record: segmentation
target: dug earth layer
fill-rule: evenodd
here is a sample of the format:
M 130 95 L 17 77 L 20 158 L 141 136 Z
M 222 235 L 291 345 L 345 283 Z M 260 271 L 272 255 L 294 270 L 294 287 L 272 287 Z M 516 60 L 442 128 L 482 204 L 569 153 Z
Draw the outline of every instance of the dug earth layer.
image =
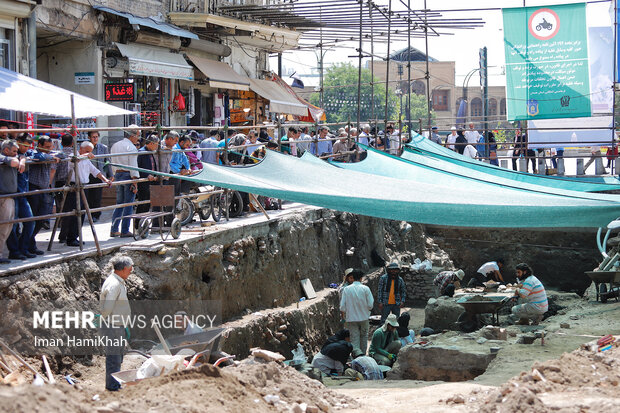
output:
M 596 267 L 602 258 L 596 246 L 596 230 L 572 231 L 549 231 L 498 229 L 454 229 L 426 226 L 425 233 L 432 238 L 438 246 L 448 254 L 456 267 L 464 269 L 466 283 L 483 263 L 501 258 L 505 261 L 504 270 L 501 271 L 506 282 L 515 282 L 515 267 L 518 263 L 525 262 L 531 266 L 535 275 L 539 278 L 545 287 L 582 295 L 592 282 L 584 273 Z
M 304 295 L 299 281 L 308 277 L 317 292 L 334 283 L 340 283 L 345 268 L 358 267 L 366 271 L 382 266 L 388 258 L 397 256 L 404 262 L 411 262 L 416 255 L 423 260 L 426 256 L 442 263 L 449 264 L 447 256 L 425 237 L 421 226 L 310 207 L 303 207 L 282 218 L 203 234 L 184 241 L 169 241 L 147 248 L 140 248 L 140 243 L 126 246 L 100 257 L 71 258 L 63 262 L 24 271 L 0 278 L 0 299 L 41 300 L 97 300 L 104 280 L 112 270 L 110 259 L 120 252 L 131 257 L 134 262 L 134 273 L 127 281 L 129 300 L 219 300 L 222 304 L 222 317 L 223 321 L 264 309 L 282 307 L 296 302 Z

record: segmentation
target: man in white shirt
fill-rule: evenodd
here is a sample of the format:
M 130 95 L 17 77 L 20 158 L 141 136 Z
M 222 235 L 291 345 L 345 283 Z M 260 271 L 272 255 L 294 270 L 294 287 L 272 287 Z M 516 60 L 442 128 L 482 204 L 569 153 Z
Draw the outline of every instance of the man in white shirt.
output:
M 113 271 L 107 278 L 102 286 L 100 296 L 101 317 L 100 322 L 101 330 L 101 334 L 106 337 L 106 389 L 110 391 L 116 391 L 120 389 L 120 384 L 112 377 L 112 373 L 120 371 L 123 358 L 124 348 L 127 342 L 125 331 L 125 325 L 121 320 L 127 320 L 131 315 L 131 311 L 127 295 L 126 281 L 133 269 L 133 261 L 128 256 L 120 256 L 112 259 Z
M 361 350 L 365 355 L 368 341 L 369 321 L 369 316 L 374 304 L 374 299 L 368 286 L 362 285 L 360 281 L 364 273 L 360 270 L 353 270 L 349 275 L 350 279 L 347 281 L 353 281 L 352 284 L 343 289 L 340 304 L 341 317 L 345 320 L 344 327 L 350 331 L 351 339 L 351 343 L 353 347 Z
M 469 126 L 469 130 L 465 131 L 464 135 L 468 143 L 468 144 L 475 145 L 479 142 L 480 135 L 478 131 L 474 129 L 474 123 L 470 121 Z
M 300 129 L 300 135 L 298 139 L 297 146 L 298 153 L 299 155 L 303 155 L 307 150 L 309 150 L 312 139 L 310 135 L 308 133 L 309 130 L 307 126 L 305 126 Z
M 85 141 L 81 143 L 79 150 L 80 159 L 77 164 L 78 181 L 84 185 L 89 183 L 90 176 L 98 178 L 103 182 L 110 185 L 111 181 L 106 178 L 104 174 L 97 169 L 90 160 L 95 157 L 92 153 L 94 146 L 91 142 Z M 66 228 L 66 245 L 72 247 L 79 247 L 78 237 L 79 233 L 78 228 L 77 216 L 73 215 L 62 218 L 63 228 Z M 77 209 L 77 196 L 81 196 L 72 190 L 67 193 L 64 205 L 63 212 L 69 212 Z M 76 182 L 73 165 L 71 165 L 68 173 L 71 184 L 74 185 Z M 81 209 L 85 209 L 83 202 L 83 198 L 81 198 Z
M 468 287 L 473 287 L 484 286 L 484 282 L 488 280 L 493 280 L 499 282 L 505 282 L 500 271 L 503 267 L 504 263 L 503 259 L 498 259 L 495 261 L 487 262 L 482 265 L 477 271 L 477 272 L 468 283 Z
M 135 155 L 130 154 L 111 157 L 113 163 L 138 168 L 137 161 L 138 150 L 137 146 L 141 132 L 136 125 L 130 125 L 125 133 L 126 137 L 111 147 L 110 154 L 131 153 L 135 153 Z M 123 217 L 129 215 L 133 212 L 133 206 L 124 206 L 126 207 L 117 208 L 113 211 L 110 237 L 131 237 L 133 236 L 129 228 L 131 220 Z M 116 205 L 134 202 L 137 191 L 137 186 L 134 182 L 129 184 L 116 186 Z M 124 169 L 121 167 L 113 167 L 115 181 L 126 181 L 132 179 L 139 179 L 139 172 L 135 170 Z M 121 230 L 119 233 L 119 227 L 122 218 Z
M 456 127 L 452 126 L 454 127 L 451 127 L 451 132 L 447 137 L 445 142 L 445 146 L 449 149 L 454 151 L 456 150 L 455 146 L 456 140 L 458 136 Z
M 360 144 L 367 145 L 368 147 L 370 140 L 370 129 L 371 129 L 369 124 L 363 124 L 361 128 L 363 130 L 362 131 L 359 135 L 358 143 L 359 142 Z

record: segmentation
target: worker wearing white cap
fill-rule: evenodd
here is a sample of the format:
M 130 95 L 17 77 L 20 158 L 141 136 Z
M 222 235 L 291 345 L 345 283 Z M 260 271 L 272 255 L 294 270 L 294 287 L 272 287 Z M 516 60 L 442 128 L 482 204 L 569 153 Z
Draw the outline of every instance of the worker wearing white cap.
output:
M 395 314 L 389 314 L 383 326 L 377 329 L 373 334 L 369 350 L 369 355 L 374 358 L 379 365 L 392 366 L 396 360 L 399 349 L 400 351 L 401 343 L 397 331 L 399 325 Z
M 458 136 L 457 132 L 457 128 L 453 126 L 452 128 L 451 126 L 451 133 L 447 135 L 445 146 L 449 149 L 453 150 L 454 151 L 456 150 L 455 147 L 456 140 Z
M 464 271 L 461 269 L 454 271 L 443 271 L 438 274 L 434 279 L 433 283 L 436 287 L 436 296 L 446 296 L 451 297 L 454 295 L 454 291 L 458 288 L 460 288 L 460 283 L 464 277 Z

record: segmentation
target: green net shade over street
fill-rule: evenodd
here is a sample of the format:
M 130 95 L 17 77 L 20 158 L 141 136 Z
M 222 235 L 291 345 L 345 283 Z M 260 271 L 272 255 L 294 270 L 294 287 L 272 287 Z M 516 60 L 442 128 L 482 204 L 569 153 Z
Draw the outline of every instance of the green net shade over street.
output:
M 516 189 L 492 188 L 472 182 L 468 185 L 444 185 L 389 177 L 338 168 L 307 153 L 301 158 L 285 155 L 268 150 L 266 156 L 260 163 L 250 166 L 226 166 L 203 164 L 203 170 L 192 176 L 181 176 L 159 173 L 158 175 L 169 176 L 203 184 L 209 184 L 251 193 L 368 216 L 428 224 L 456 227 L 519 228 L 591 228 L 604 226 L 620 216 L 620 202 L 541 193 Z

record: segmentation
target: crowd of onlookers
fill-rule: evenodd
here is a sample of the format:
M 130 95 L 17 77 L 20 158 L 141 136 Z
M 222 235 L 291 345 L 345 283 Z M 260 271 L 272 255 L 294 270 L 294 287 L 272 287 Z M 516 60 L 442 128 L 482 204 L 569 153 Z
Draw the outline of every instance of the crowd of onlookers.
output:
M 325 125 L 311 131 L 309 127 L 285 127 L 279 140 L 274 129 L 263 128 L 240 133 L 232 128 L 208 131 L 204 134 L 191 130 L 186 133 L 170 131 L 161 136 L 156 133 L 143 134 L 136 124 L 128 127 L 123 138 L 109 147 L 101 142 L 99 131 L 89 131 L 86 139 L 77 139 L 70 134 L 34 136 L 28 133 L 15 133 L 10 130 L 19 128 L 16 124 L 0 123 L 0 221 L 41 217 L 41 219 L 9 224 L 0 224 L 0 263 L 7 263 L 11 260 L 23 260 L 44 254 L 35 241 L 41 229 L 51 229 L 49 216 L 53 211 L 65 213 L 58 225 L 58 241 L 72 247 L 78 247 L 79 222 L 77 214 L 72 213 L 79 205 L 83 212 L 86 202 L 90 210 L 101 208 L 103 188 L 113 182 L 124 182 L 115 186 L 117 208 L 113 210 L 110 237 L 133 237 L 129 215 L 149 211 L 150 204 L 130 205 L 136 201 L 150 201 L 150 185 L 159 184 L 161 177 L 144 171 L 161 172 L 183 176 L 200 171 L 204 163 L 219 164 L 250 164 L 260 161 L 268 149 L 299 157 L 306 152 L 322 157 L 344 162 L 358 160 L 365 149 L 360 144 L 398 153 L 402 144 L 399 132 L 390 124 L 382 131 L 376 131 L 367 124 L 362 125 L 359 132 L 356 128 L 342 128 L 331 132 Z M 173 178 L 165 179 L 174 186 L 176 195 L 188 192 L 189 181 Z M 95 185 L 84 190 L 84 200 L 77 191 L 62 189 L 77 183 Z M 91 215 L 94 223 L 100 219 L 102 211 L 93 211 Z M 248 209 L 249 200 L 247 194 L 242 194 L 244 210 Z M 77 167 L 70 161 L 77 151 Z M 30 191 L 36 192 L 23 196 L 14 195 Z M 4 254 L 5 243 L 8 250 L 8 259 Z

